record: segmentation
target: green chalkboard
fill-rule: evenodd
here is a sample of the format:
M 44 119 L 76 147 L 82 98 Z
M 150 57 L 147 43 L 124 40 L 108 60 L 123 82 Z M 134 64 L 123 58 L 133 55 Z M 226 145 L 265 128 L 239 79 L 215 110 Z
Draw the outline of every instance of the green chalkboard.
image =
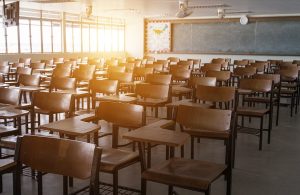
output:
M 197 23 L 176 23 L 172 24 L 172 52 L 195 53 L 212 53 L 235 54 L 249 54 L 272 55 L 285 55 L 300 56 L 300 20 L 287 20 L 261 21 L 257 20 L 246 25 L 242 25 L 238 22 L 233 22 Z

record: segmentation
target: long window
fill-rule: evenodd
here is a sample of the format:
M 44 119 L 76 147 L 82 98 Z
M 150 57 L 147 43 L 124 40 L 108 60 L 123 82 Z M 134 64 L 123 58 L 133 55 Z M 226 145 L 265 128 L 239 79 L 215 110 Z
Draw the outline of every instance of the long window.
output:
M 124 52 L 125 48 L 125 24 L 124 20 L 111 18 L 99 17 L 93 17 L 89 19 L 82 19 L 79 14 L 74 14 L 25 9 L 20 9 L 20 17 L 19 26 L 4 27 L 0 25 L 0 53 L 42 53 L 65 52 Z M 2 23 L 2 18 L 0 18 L 0 24 Z M 65 21 L 61 20 L 65 17 Z

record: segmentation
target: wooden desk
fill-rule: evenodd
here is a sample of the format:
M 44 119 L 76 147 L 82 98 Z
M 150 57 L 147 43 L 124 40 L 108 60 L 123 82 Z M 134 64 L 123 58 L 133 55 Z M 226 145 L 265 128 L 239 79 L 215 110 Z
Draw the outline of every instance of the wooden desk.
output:
M 99 97 L 96 99 L 99 101 L 108 101 L 117 102 L 130 103 L 134 103 L 137 99 L 138 98 L 124 95 L 109 95 L 111 96 L 107 96 Z
M 33 92 L 37 92 L 45 89 L 44 87 L 34 86 L 20 86 L 18 87 L 10 87 L 13 88 L 20 89 L 21 93 L 21 95 L 19 103 L 21 106 L 22 100 L 22 96 L 24 96 L 25 103 L 27 103 L 27 98 L 26 93 L 28 92 L 30 95 L 30 99 L 32 99 L 32 94 Z
M 22 116 L 26 116 L 26 123 L 25 121 L 26 128 L 26 132 L 28 132 L 28 117 L 29 111 L 17 109 L 12 105 L 2 104 L 1 103 L 2 107 L 0 107 L 0 119 L 4 119 L 6 121 L 9 119 L 13 119 L 17 121 L 17 129 L 5 126 L 1 127 L 0 133 L 0 137 L 3 137 L 13 135 L 20 135 L 22 134 L 21 127 L 22 123 L 21 122 L 21 118 Z
M 177 147 L 181 146 L 185 144 L 189 137 L 188 133 L 178 132 L 161 128 L 162 127 L 167 125 L 168 124 L 173 124 L 173 121 L 169 120 L 161 120 L 157 122 L 137 129 L 124 134 L 123 137 L 139 143 L 139 151 L 142 165 L 142 169 L 146 170 L 146 164 L 149 169 L 151 166 L 151 144 L 164 145 L 168 146 L 167 147 L 167 152 L 168 154 L 168 149 L 170 146 L 170 155 L 168 155 L 168 158 L 174 157 L 174 148 Z M 145 157 L 145 144 L 149 145 L 148 146 L 147 155 L 147 160 Z
M 97 146 L 98 144 L 98 131 L 99 131 L 101 127 L 92 123 L 85 122 L 75 118 L 67 118 L 69 119 L 62 120 L 47 124 L 37 127 L 41 130 L 46 130 L 59 133 L 62 138 L 65 134 L 67 136 L 71 139 L 76 139 L 76 137 L 83 136 L 87 136 L 89 141 L 90 134 L 94 134 L 94 142 Z

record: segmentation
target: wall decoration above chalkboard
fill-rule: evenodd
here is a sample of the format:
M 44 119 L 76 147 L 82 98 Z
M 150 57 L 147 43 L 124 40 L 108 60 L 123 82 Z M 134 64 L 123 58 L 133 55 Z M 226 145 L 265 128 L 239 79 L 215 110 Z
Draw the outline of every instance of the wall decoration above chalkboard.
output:
M 171 26 L 170 22 L 149 22 L 148 24 L 147 22 L 146 33 L 146 48 L 147 52 L 154 53 L 163 53 L 170 52 L 171 50 Z

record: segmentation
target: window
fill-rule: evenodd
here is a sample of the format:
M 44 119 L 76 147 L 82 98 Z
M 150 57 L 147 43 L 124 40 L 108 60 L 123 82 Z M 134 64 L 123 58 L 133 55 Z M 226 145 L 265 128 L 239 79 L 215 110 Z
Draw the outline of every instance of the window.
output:
M 7 52 L 10 53 L 18 53 L 18 30 L 17 26 L 11 26 L 6 28 L 7 34 Z
M 40 20 L 31 20 L 31 38 L 32 48 L 32 52 L 41 52 L 41 29 Z
M 43 47 L 43 52 L 52 52 L 52 34 L 51 25 L 51 21 L 43 21 L 42 25 L 43 33 L 42 31 Z
M 29 20 L 26 20 L 22 19 L 24 20 L 19 20 L 19 25 L 20 23 L 19 29 L 20 27 L 20 32 L 23 32 L 21 33 L 20 34 L 20 52 L 24 53 L 28 53 L 31 52 L 30 41 L 30 33 L 29 24 L 30 24 Z
M 52 22 L 52 29 L 53 41 L 52 39 L 53 47 L 53 52 L 62 52 L 62 38 L 61 27 L 61 23 L 59 22 Z
M 65 13 L 65 21 L 62 21 L 62 13 L 53 11 L 37 10 L 24 8 L 20 8 L 20 15 L 19 26 L 4 27 L 0 25 L 0 49 L 0 53 L 41 53 L 64 52 L 124 52 L 124 31 L 125 27 L 124 20 L 114 18 L 93 16 L 88 19 L 84 19 L 78 14 Z M 2 18 L 0 18 L 0 24 L 2 23 Z
M 89 45 L 90 41 L 89 30 L 89 25 L 85 24 L 82 27 L 82 46 L 83 52 L 89 52 L 90 48 L 89 50 L 90 43 Z
M 6 45 L 5 32 L 5 28 L 1 25 L 0 25 L 0 49 L 0 53 L 6 53 Z M 2 24 L 2 18 L 0 18 L 0 24 L 1 24 Z
M 74 48 L 73 48 L 74 50 L 72 51 L 77 52 L 81 52 L 81 29 L 80 24 L 74 24 L 73 22 L 73 35 L 74 39 L 73 37 Z

